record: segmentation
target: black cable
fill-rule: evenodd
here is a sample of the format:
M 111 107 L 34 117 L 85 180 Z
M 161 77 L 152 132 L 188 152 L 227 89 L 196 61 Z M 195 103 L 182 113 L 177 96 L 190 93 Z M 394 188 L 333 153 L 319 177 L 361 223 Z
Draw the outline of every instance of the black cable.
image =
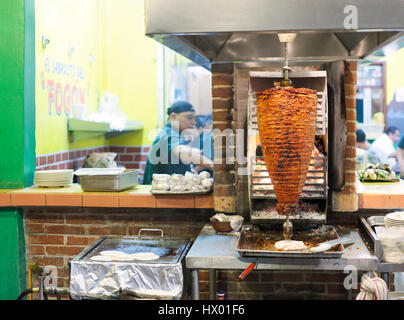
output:
M 28 288 L 30 289 L 27 289 L 20 293 L 20 294 L 16 300 L 21 300 L 27 295 L 31 293 L 33 293 L 33 292 L 32 288 Z

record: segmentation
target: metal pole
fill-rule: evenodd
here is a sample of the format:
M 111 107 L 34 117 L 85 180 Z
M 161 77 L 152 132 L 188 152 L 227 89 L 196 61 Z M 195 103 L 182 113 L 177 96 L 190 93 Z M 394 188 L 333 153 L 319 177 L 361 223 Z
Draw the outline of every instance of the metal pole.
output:
M 192 300 L 199 300 L 199 269 L 192 269 Z
M 210 300 L 216 300 L 216 269 L 210 269 L 209 273 L 210 275 L 210 296 Z
M 345 299 L 348 300 L 352 300 L 352 289 L 346 289 L 345 294 Z
M 390 286 L 389 287 L 390 281 L 390 276 L 388 272 L 384 272 L 386 273 L 381 273 L 381 274 L 382 279 L 386 282 L 388 289 Z

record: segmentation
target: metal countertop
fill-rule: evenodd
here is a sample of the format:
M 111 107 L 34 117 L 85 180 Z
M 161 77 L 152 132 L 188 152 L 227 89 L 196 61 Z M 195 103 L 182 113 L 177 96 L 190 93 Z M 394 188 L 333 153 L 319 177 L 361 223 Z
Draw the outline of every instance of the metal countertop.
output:
M 330 270 L 341 271 L 347 266 L 352 266 L 359 270 L 366 271 L 377 270 L 377 257 L 371 254 L 359 234 L 358 230 L 337 230 L 340 236 L 350 236 L 354 245 L 349 248 L 345 248 L 345 251 L 341 258 L 334 259 L 314 258 L 266 258 L 242 257 L 236 250 L 240 232 L 222 233 L 216 233 L 210 224 L 206 224 L 201 231 L 185 258 L 186 267 L 190 269 L 244 269 L 254 262 L 256 262 L 255 269 L 264 270 Z

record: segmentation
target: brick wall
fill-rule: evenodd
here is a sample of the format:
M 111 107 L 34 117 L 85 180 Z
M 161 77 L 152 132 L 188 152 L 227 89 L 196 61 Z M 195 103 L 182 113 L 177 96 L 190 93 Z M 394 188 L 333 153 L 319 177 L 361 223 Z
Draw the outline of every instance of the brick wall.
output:
M 204 225 L 212 214 L 212 210 L 206 209 L 193 210 L 185 209 L 135 209 L 85 208 L 26 208 L 24 212 L 24 221 L 26 248 L 26 262 L 36 262 L 41 266 L 52 265 L 58 268 L 58 287 L 69 287 L 69 273 L 68 262 L 101 236 L 112 235 L 120 235 L 124 236 L 137 235 L 141 228 L 162 228 L 165 237 L 183 237 L 191 239 L 195 239 Z M 34 286 L 38 286 L 37 278 L 34 282 Z
M 344 161 L 345 169 L 345 184 L 342 191 L 333 193 L 333 211 L 344 212 L 353 212 L 358 210 L 358 199 L 356 191 L 356 179 L 355 175 L 356 161 L 356 96 L 357 70 L 357 62 L 349 61 L 345 61 L 344 85 L 345 99 L 346 127 L 347 129 L 346 134 L 345 157 Z
M 222 289 L 225 290 L 227 299 L 232 300 L 301 300 L 307 299 L 316 300 L 340 300 L 345 299 L 345 289 L 343 286 L 343 281 L 346 275 L 341 272 L 329 272 L 315 271 L 311 272 L 303 271 L 298 272 L 294 271 L 270 271 L 254 270 L 243 280 L 239 282 L 238 277 L 243 270 L 235 271 L 225 271 L 221 270 L 217 272 L 217 281 L 216 290 Z M 204 300 L 209 299 L 209 270 L 201 270 L 199 274 L 200 276 L 200 298 Z M 356 293 L 353 297 L 355 299 Z
M 214 133 L 213 139 L 214 149 L 214 208 L 216 212 L 237 213 L 237 207 L 235 181 L 235 173 L 234 145 L 228 145 L 226 150 L 226 140 L 225 131 L 229 137 L 234 140 L 233 102 L 233 64 L 214 64 L 212 67 L 212 121 Z
M 118 154 L 115 160 L 119 166 L 123 166 L 129 169 L 142 169 L 141 175 L 142 175 L 146 164 L 147 158 L 150 148 L 150 146 L 99 146 L 101 147 L 96 147 L 57 152 L 49 154 L 39 155 L 36 158 L 36 170 L 72 169 L 76 169 L 81 168 L 86 157 L 88 155 L 92 153 L 109 152 L 114 152 Z

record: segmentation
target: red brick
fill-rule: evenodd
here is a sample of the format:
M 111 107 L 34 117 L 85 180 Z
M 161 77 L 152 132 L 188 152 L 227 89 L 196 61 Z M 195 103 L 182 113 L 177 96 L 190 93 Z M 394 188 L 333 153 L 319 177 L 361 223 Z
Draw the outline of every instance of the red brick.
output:
M 49 155 L 47 157 L 47 164 L 53 164 L 55 161 L 55 155 L 53 154 Z
M 45 253 L 45 247 L 41 245 L 38 246 L 34 245 L 27 245 L 27 254 L 30 255 L 44 255 Z
M 81 247 L 77 247 L 63 246 L 46 246 L 46 251 L 47 255 L 61 255 L 74 256 L 80 253 L 85 248 Z
M 355 61 L 345 61 L 345 70 L 350 71 L 357 71 L 357 62 Z
M 303 281 L 305 276 L 301 273 L 285 273 L 275 272 L 273 273 L 266 273 L 262 274 L 261 279 L 262 282 L 294 282 Z
M 34 244 L 63 244 L 63 236 L 58 236 L 40 235 L 30 235 L 29 238 L 29 243 Z
M 59 266 L 64 266 L 64 258 L 56 257 L 38 257 L 34 259 L 39 263 L 39 265 L 43 267 L 48 265 Z
M 355 158 L 356 156 L 356 148 L 353 146 L 347 146 L 345 150 L 345 156 L 348 158 Z
M 334 283 L 339 283 L 343 281 L 346 275 L 342 273 L 333 273 L 320 272 L 316 273 L 306 273 L 305 276 L 305 280 L 308 282 L 318 282 L 325 283 L 323 282 Z
M 218 73 L 216 74 L 212 74 L 212 86 L 223 85 L 232 86 L 233 82 L 233 75 L 231 74 Z
M 109 150 L 111 151 L 109 152 L 122 153 L 125 151 L 125 147 L 119 146 L 110 146 Z
M 127 229 L 126 226 L 90 226 L 88 230 L 88 233 L 91 235 L 126 235 L 127 231 L 125 230 Z
M 345 170 L 355 170 L 356 168 L 356 160 L 354 159 L 346 159 L 344 160 L 345 166 Z
M 357 80 L 357 72 L 346 72 L 344 76 L 344 83 L 347 84 L 356 84 Z
M 41 166 L 46 164 L 47 162 L 47 157 L 45 156 L 40 156 L 39 159 L 39 165 Z
M 69 224 L 105 224 L 106 219 L 105 216 L 99 215 L 79 215 L 81 216 L 73 215 L 69 215 L 67 216 L 66 217 L 66 223 Z
M 325 293 L 326 289 L 324 284 L 314 284 L 310 283 L 298 284 L 291 284 L 287 283 L 286 285 L 285 282 L 282 286 L 284 291 L 287 292 L 297 293 L 304 292 L 321 293 Z
M 228 99 L 213 99 L 212 102 L 212 108 L 213 110 L 218 109 L 225 109 L 223 108 L 229 109 L 229 110 L 233 108 L 233 99 L 229 97 Z
M 356 121 L 356 109 L 348 109 L 346 110 L 347 116 L 347 120 L 350 121 L 348 120 L 352 121 Z
M 344 86 L 345 98 L 345 103 L 347 108 L 354 108 L 354 107 L 356 104 L 356 85 L 346 85 Z
M 212 120 L 215 121 L 226 121 L 228 122 L 232 120 L 232 116 L 228 109 L 223 111 L 213 111 L 212 116 Z
M 233 91 L 232 87 L 213 87 L 212 92 L 212 97 L 217 97 L 224 98 L 233 97 Z
M 45 228 L 44 224 L 34 223 L 32 223 L 26 222 L 25 227 L 25 232 L 28 233 L 44 233 L 45 229 Z
M 347 126 L 347 132 L 355 132 L 356 134 L 356 122 L 354 121 L 348 121 L 346 122 Z
M 327 286 L 328 288 L 328 292 L 329 294 L 344 293 L 346 292 L 346 290 L 343 285 L 342 283 L 340 285 L 336 285 L 328 284 Z
M 146 155 L 135 155 L 135 161 L 138 162 L 142 162 L 147 161 L 148 156 Z
M 68 152 L 63 152 L 61 156 L 62 156 L 62 161 L 64 161 L 68 160 Z
M 120 154 L 118 157 L 118 161 L 125 162 L 132 162 L 133 160 L 133 155 L 125 154 Z
M 126 152 L 129 153 L 135 153 L 133 154 L 141 153 L 141 147 L 139 146 L 135 146 L 137 147 L 127 147 L 127 148 Z
M 281 284 L 279 283 L 261 283 L 244 281 L 249 277 L 247 275 L 247 278 L 241 282 L 238 283 L 238 292 L 247 293 L 254 292 L 252 293 L 263 292 L 279 292 L 281 288 Z
M 83 234 L 84 232 L 84 227 L 82 226 L 62 225 L 47 225 L 46 228 L 46 233 L 51 234 Z
M 347 135 L 346 141 L 346 145 L 349 146 L 355 146 L 356 144 L 356 136 L 353 134 L 349 134 L 351 135 Z
M 242 270 L 232 271 L 227 271 L 221 270 L 217 272 L 218 278 L 218 280 L 222 282 L 229 281 L 239 282 L 238 276 L 242 273 Z M 259 281 L 259 277 L 260 271 L 253 270 L 253 271 L 249 273 L 245 279 L 243 281 L 253 282 L 257 282 Z
M 91 236 L 86 237 L 84 236 L 71 236 L 67 237 L 67 245 L 76 245 L 87 246 L 91 244 L 96 241 L 96 240 L 100 238 L 96 236 L 91 237 Z
M 356 110 L 356 99 L 354 98 L 349 98 L 345 100 L 346 109 L 347 111 L 350 110 Z

